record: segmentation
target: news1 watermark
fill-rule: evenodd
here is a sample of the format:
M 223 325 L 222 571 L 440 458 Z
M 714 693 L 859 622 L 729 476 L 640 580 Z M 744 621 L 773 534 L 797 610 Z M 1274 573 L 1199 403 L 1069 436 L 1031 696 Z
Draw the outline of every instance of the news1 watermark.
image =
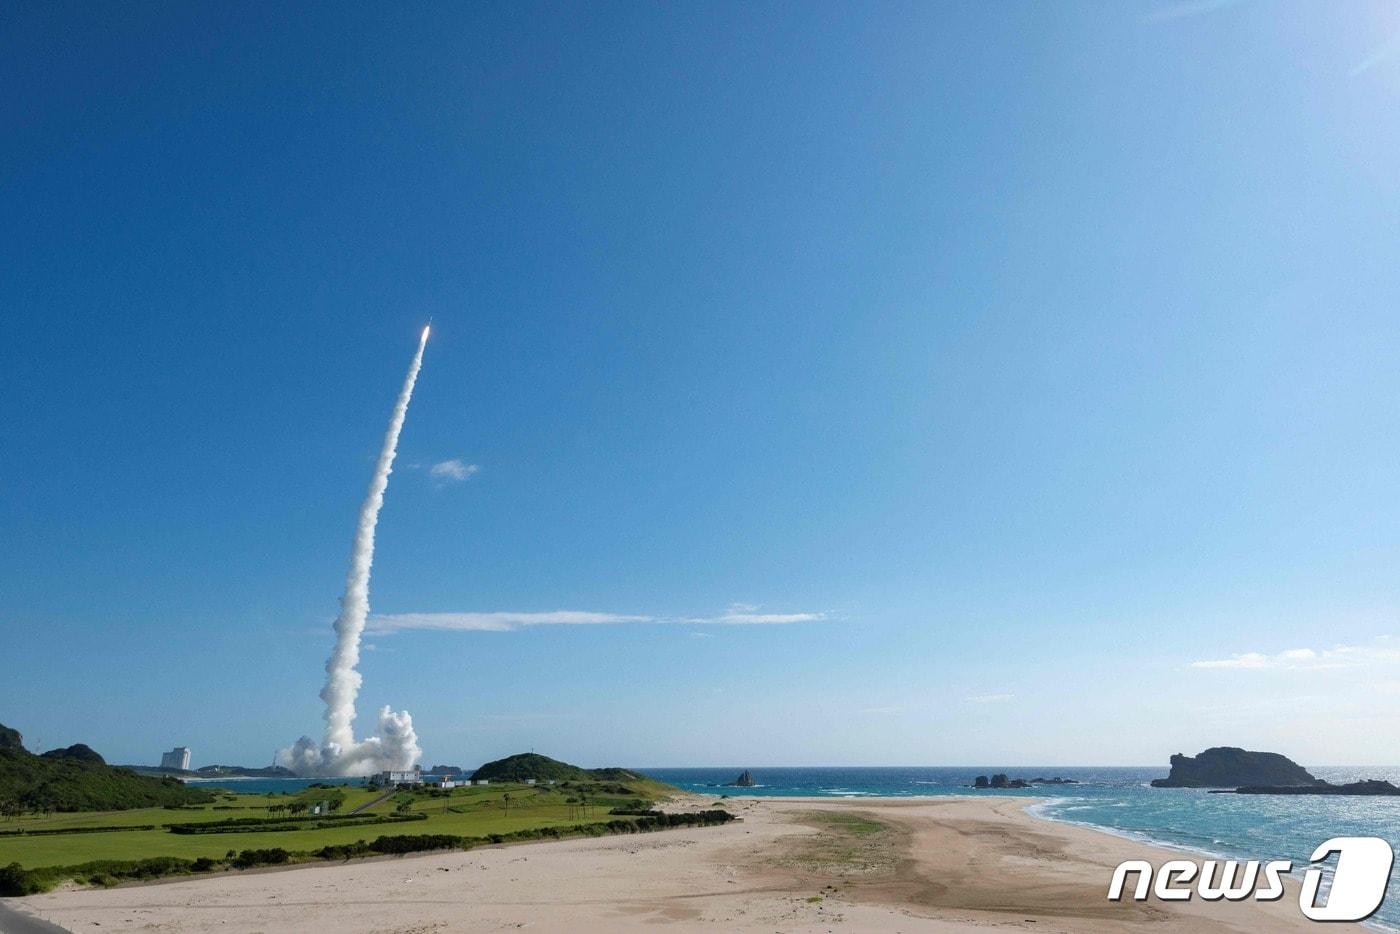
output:
M 1196 896 L 1205 901 L 1276 901 L 1285 895 L 1283 876 L 1293 870 L 1292 860 L 1257 861 L 1173 859 L 1156 868 L 1144 860 L 1127 860 L 1115 868 L 1108 892 L 1109 901 L 1146 901 L 1150 895 L 1164 901 L 1187 901 Z M 1306 869 L 1299 894 L 1299 910 L 1310 920 L 1325 922 L 1353 922 L 1367 919 L 1379 909 L 1385 897 L 1394 859 L 1393 850 L 1386 840 L 1375 837 L 1334 837 L 1317 846 L 1309 861 L 1321 865 L 1337 854 L 1329 889 L 1321 891 L 1326 869 L 1319 865 Z M 1128 888 L 1130 875 L 1134 877 L 1132 888 Z

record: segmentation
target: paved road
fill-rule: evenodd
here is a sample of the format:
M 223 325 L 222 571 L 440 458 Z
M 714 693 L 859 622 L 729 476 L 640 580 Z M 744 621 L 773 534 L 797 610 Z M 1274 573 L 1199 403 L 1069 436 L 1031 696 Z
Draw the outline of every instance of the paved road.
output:
M 6 904 L 6 900 L 0 900 L 0 934 L 69 934 L 68 930 L 10 907 Z
M 392 797 L 397 793 L 398 789 L 396 787 L 390 789 L 383 794 L 376 798 L 347 812 L 350 815 L 358 814 Z

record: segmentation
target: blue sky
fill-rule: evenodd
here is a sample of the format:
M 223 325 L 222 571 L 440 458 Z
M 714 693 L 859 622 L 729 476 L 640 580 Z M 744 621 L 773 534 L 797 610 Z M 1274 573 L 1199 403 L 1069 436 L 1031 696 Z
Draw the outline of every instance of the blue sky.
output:
M 424 321 L 435 323 L 381 521 L 371 600 L 377 614 L 593 613 L 647 620 L 371 635 L 359 723 L 383 703 L 412 711 L 429 761 L 469 765 L 528 748 L 589 765 L 1155 763 L 1217 743 L 1275 749 L 1311 764 L 1400 762 L 1400 332 L 1400 171 L 1400 3 L 1245 3 L 328 6 L 297 11 L 269 4 L 11 5 L 0 33 L 0 412 L 0 719 L 45 748 L 84 740 L 117 761 L 155 762 L 162 748 L 189 743 L 196 762 L 262 763 L 298 734 L 320 732 L 319 689 L 355 518 L 390 408 Z

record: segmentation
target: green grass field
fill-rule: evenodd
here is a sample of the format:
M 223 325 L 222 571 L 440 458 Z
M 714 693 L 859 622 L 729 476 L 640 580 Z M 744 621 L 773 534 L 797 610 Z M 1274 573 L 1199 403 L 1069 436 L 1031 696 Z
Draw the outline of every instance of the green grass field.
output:
M 626 788 L 636 794 L 605 793 L 597 786 L 587 794 L 587 807 L 568 801 L 579 798 L 580 788 L 500 784 L 459 788 L 433 794 L 426 791 L 401 792 L 364 813 L 392 816 L 405 801 L 410 813 L 427 815 L 425 820 L 367 826 L 184 835 L 168 831 L 169 825 L 251 817 L 283 821 L 309 820 L 269 813 L 269 807 L 299 800 L 315 802 L 333 793 L 312 789 L 295 796 L 277 795 L 220 794 L 213 804 L 176 809 L 155 808 L 119 811 L 67 813 L 0 820 L 0 867 L 14 862 L 26 869 L 74 865 L 97 860 L 136 860 L 162 856 L 221 859 L 230 851 L 279 847 L 291 851 L 310 851 L 329 844 L 346 844 L 396 834 L 450 834 L 479 837 L 547 827 L 567 827 L 609 820 L 610 809 L 664 798 L 674 790 L 657 782 L 628 782 Z M 344 815 L 383 793 L 347 786 L 338 814 Z M 154 830 L 121 830 L 35 835 L 13 834 L 18 830 L 98 828 L 153 824 Z

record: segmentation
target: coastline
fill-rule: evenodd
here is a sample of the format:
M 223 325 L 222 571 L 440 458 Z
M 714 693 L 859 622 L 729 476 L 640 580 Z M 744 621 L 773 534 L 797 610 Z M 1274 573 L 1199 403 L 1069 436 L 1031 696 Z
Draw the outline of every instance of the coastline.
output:
M 581 839 L 204 877 L 106 889 L 65 887 L 48 894 L 4 900 L 8 906 L 71 929 L 216 931 L 229 932 L 267 930 L 395 932 L 480 931 L 515 929 L 594 932 L 665 927 L 673 931 L 958 931 L 987 927 L 1063 932 L 1156 931 L 1226 932 L 1312 929 L 1296 908 L 1297 879 L 1279 903 L 1107 902 L 1106 891 L 1114 864 L 1139 857 L 1157 864 L 1180 853 L 1077 824 L 1026 812 L 1041 800 L 1017 796 L 941 796 L 916 798 L 729 798 L 725 804 L 744 820 L 720 827 L 683 829 L 643 835 Z M 710 796 L 686 795 L 667 806 L 683 810 L 711 807 Z
M 1114 837 L 1129 843 L 1196 858 L 1222 860 L 1227 859 L 1241 860 L 1260 857 L 1213 850 L 1197 845 L 1188 844 L 1154 836 L 1146 832 L 1103 825 L 1087 821 L 1075 820 L 1048 813 L 1042 809 L 1051 807 L 1057 802 L 1052 799 L 1027 799 L 1024 810 L 1030 816 L 1041 821 L 1081 828 Z

